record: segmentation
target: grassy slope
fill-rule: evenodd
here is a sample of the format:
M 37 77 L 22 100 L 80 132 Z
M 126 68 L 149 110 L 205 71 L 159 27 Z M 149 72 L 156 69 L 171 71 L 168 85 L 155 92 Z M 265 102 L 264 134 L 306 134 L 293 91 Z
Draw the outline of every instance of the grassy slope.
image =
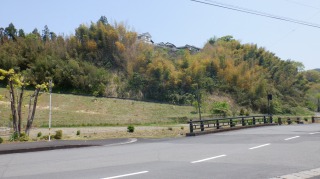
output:
M 166 104 L 162 104 L 127 100 L 104 98 L 100 98 L 84 96 L 79 96 L 67 94 L 52 94 L 52 126 L 85 126 L 90 125 L 94 126 L 109 125 L 126 125 L 130 124 L 141 125 L 160 125 L 179 122 L 177 119 L 182 117 L 193 118 L 197 118 L 197 114 L 191 114 L 194 108 L 190 106 L 177 106 Z M 48 126 L 49 110 L 49 93 L 43 93 L 39 98 L 36 114 L 34 122 L 34 127 Z M 8 90 L 0 87 L 0 95 L 6 96 L 0 101 L 0 126 L 9 126 L 10 107 Z M 26 122 L 29 98 L 28 96 L 33 92 L 31 91 L 27 91 L 24 99 L 23 112 L 23 121 L 24 125 Z

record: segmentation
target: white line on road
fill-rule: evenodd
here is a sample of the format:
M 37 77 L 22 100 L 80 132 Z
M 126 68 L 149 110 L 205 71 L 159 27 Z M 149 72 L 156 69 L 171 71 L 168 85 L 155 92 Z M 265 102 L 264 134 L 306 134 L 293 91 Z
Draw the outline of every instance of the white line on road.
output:
M 220 155 L 218 156 L 217 156 L 209 158 L 204 159 L 191 162 L 192 164 L 197 163 L 203 162 L 206 161 L 215 159 L 223 157 L 226 157 L 228 155 Z
M 310 135 L 319 134 L 320 132 L 315 132 L 313 133 L 309 133 Z
M 270 143 L 268 143 L 266 144 L 260 145 L 255 147 L 249 148 L 250 150 L 259 148 L 264 147 L 270 145 Z
M 135 138 L 131 138 L 126 142 L 121 143 L 109 144 L 103 146 L 109 146 L 122 145 L 129 144 L 137 142 L 137 139 Z
M 287 141 L 290 140 L 301 137 L 299 136 L 295 136 L 293 137 L 292 137 L 284 139 L 285 140 Z
M 132 173 L 121 175 L 111 177 L 103 178 L 101 179 L 112 179 L 125 177 L 130 176 L 142 174 L 150 172 L 148 171 L 142 171 L 140 172 Z

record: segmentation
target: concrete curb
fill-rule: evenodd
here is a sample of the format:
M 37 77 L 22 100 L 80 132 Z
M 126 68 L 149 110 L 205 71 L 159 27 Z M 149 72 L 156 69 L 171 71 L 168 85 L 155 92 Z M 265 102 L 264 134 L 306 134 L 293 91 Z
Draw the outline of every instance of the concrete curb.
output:
M 0 144 L 0 155 L 5 154 L 21 153 L 30 152 L 45 151 L 50 150 L 63 149 L 78 148 L 96 146 L 109 146 L 120 145 L 129 144 L 137 141 L 138 140 L 128 139 L 117 139 L 95 140 L 58 140 L 50 141 L 30 142 L 18 143 L 4 144 Z

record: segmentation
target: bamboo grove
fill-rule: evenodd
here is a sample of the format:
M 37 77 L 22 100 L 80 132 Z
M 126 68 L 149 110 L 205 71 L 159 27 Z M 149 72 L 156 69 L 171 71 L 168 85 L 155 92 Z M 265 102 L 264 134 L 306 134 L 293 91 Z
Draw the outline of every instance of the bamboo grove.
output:
M 22 74 L 36 84 L 42 84 L 52 78 L 55 85 L 54 92 L 81 94 L 108 97 L 126 98 L 187 105 L 193 103 L 200 92 L 207 97 L 215 94 L 230 95 L 238 105 L 263 113 L 267 113 L 267 94 L 273 94 L 274 98 L 272 105 L 273 113 L 284 114 L 293 113 L 307 108 L 314 110 L 313 93 L 319 92 L 315 86 L 320 82 L 318 72 L 303 71 L 303 64 L 290 60 L 281 60 L 275 54 L 253 44 L 244 44 L 230 36 L 209 39 L 200 52 L 196 53 L 191 53 L 187 50 L 174 51 L 137 41 L 137 33 L 131 30 L 121 23 L 110 24 L 106 17 L 102 16 L 98 21 L 80 25 L 75 29 L 75 33 L 68 36 L 58 35 L 50 30 L 46 25 L 41 32 L 36 29 L 29 33 L 25 33 L 23 29 L 18 30 L 12 23 L 5 27 L 0 29 L 0 69 L 8 70 L 13 69 L 17 74 Z M 2 81 L 2 85 L 7 85 Z M 308 92 L 312 89 L 312 94 Z

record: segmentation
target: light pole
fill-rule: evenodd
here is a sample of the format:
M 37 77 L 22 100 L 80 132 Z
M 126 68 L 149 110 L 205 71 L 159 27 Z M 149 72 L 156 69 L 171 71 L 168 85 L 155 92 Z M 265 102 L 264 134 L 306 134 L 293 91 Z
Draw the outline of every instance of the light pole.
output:
M 49 141 L 51 141 L 51 137 L 50 134 L 51 136 L 50 132 L 51 128 L 51 123 L 52 109 L 52 80 L 49 80 L 49 93 L 50 93 L 49 97 L 50 95 L 49 100 Z

